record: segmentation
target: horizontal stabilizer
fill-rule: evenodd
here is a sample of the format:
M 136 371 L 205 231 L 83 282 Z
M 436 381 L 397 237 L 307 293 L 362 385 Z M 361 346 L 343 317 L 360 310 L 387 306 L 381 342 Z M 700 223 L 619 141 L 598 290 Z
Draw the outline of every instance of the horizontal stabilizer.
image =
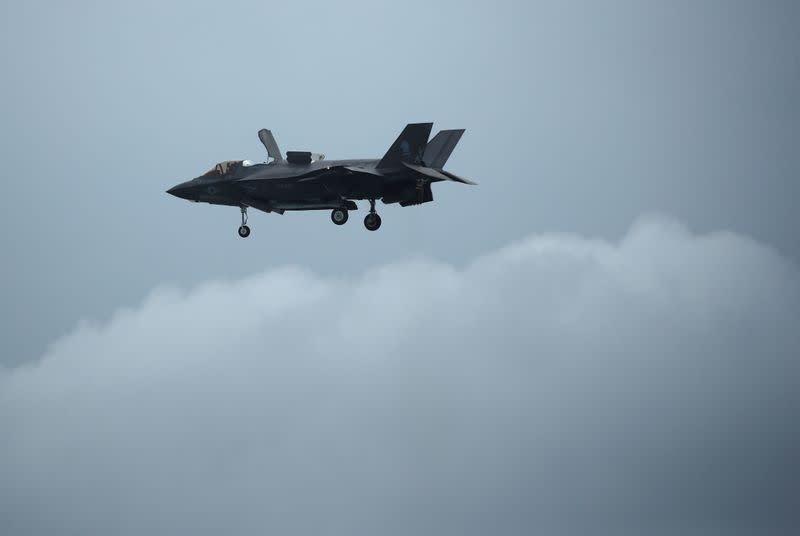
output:
M 448 171 L 442 170 L 442 173 L 451 179 L 451 180 L 465 184 L 473 185 L 477 185 L 477 182 L 464 178 L 458 176 Z
M 411 169 L 432 179 L 443 181 L 451 179 L 442 173 L 436 170 L 431 168 L 407 163 L 402 164 L 410 169 Z
M 471 185 L 475 185 L 478 184 L 468 179 L 462 178 L 445 170 L 437 170 L 432 168 L 405 163 L 403 165 L 417 172 L 427 176 L 435 180 L 445 180 L 458 182 Z
M 465 131 L 464 129 L 457 129 L 455 130 L 444 130 L 439 132 L 428 143 L 424 153 L 423 160 L 426 166 L 442 169 Z

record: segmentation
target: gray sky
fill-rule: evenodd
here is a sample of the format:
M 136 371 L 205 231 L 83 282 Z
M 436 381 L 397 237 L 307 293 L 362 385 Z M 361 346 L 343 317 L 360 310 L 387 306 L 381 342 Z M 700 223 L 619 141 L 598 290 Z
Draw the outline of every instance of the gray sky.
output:
M 365 267 L 418 254 L 457 263 L 537 231 L 575 231 L 590 236 L 619 238 L 639 214 L 656 211 L 674 215 L 698 230 L 729 229 L 749 234 L 800 260 L 796 199 L 800 198 L 800 44 L 797 2 L 573 2 L 411 3 L 338 2 L 272 4 L 263 2 L 164 3 L 159 1 L 120 5 L 101 3 L 5 3 L 0 23 L 2 85 L 0 92 L 2 175 L 2 289 L 0 354 L 8 365 L 37 357 L 54 337 L 70 331 L 79 318 L 105 319 L 116 306 L 138 302 L 153 286 L 166 282 L 189 285 L 214 277 L 238 277 L 285 264 L 306 266 L 322 274 L 358 273 Z M 164 189 L 225 159 L 264 157 L 256 132 L 271 127 L 283 149 L 318 150 L 331 158 L 380 157 L 408 121 L 435 121 L 436 127 L 468 129 L 448 167 L 481 183 L 476 189 L 447 183 L 436 188 L 434 206 L 383 208 L 384 226 L 374 237 L 357 225 L 331 226 L 326 213 L 275 215 L 253 214 L 251 240 L 237 238 L 238 210 L 185 204 L 164 194 Z
M 498 519 L 501 504 L 460 516 L 498 489 L 552 511 L 554 532 L 568 495 L 585 482 L 585 504 L 595 503 L 606 485 L 620 490 L 591 514 L 632 528 L 650 514 L 683 526 L 737 526 L 735 511 L 756 528 L 791 511 L 775 466 L 797 475 L 796 465 L 759 466 L 762 448 L 778 461 L 798 443 L 782 423 L 796 416 L 797 354 L 800 168 L 800 8 L 798 2 L 412 2 L 265 3 L 267 2 L 7 3 L 0 7 L 0 147 L 3 193 L 0 203 L 0 385 L 0 453 L 17 463 L 0 467 L 0 493 L 14 508 L 0 511 L 0 521 L 47 532 L 71 518 L 77 534 L 93 530 L 84 514 L 99 501 L 119 515 L 96 521 L 106 533 L 124 521 L 140 531 L 223 527 L 241 514 L 242 530 L 281 526 L 303 533 L 326 516 L 345 533 L 358 532 L 342 503 L 328 513 L 324 492 L 355 504 L 377 500 L 374 523 L 386 522 L 378 507 L 396 499 L 397 527 L 457 532 Z M 382 229 L 368 234 L 357 218 L 343 227 L 332 226 L 327 213 L 251 214 L 252 237 L 238 239 L 238 209 L 189 204 L 163 192 L 226 158 L 264 159 L 258 128 L 272 128 L 282 149 L 319 151 L 331 158 L 380 157 L 407 122 L 435 121 L 435 128 L 467 128 L 447 168 L 478 181 L 480 186 L 436 185 L 433 204 L 407 208 L 381 205 Z M 320 466 L 296 482 L 279 470 L 276 481 L 292 487 L 276 526 L 259 518 L 253 497 L 280 462 L 302 465 L 307 459 L 280 449 L 301 449 L 328 430 L 327 441 L 306 451 Z M 464 453 L 432 477 L 438 514 L 411 499 L 426 471 L 475 438 L 489 437 L 483 451 Z M 335 487 L 328 466 L 352 467 L 354 442 L 377 464 L 348 490 Z M 53 469 L 65 486 L 88 479 L 69 512 L 59 487 L 46 491 L 37 466 Z M 388 410 L 420 396 L 386 431 L 360 403 Z M 512 533 L 543 519 L 510 506 L 504 516 Z M 200 442 L 205 446 L 174 469 L 183 472 L 167 485 L 155 475 Z M 618 479 L 585 466 L 599 448 L 622 473 Z M 153 513 L 153 485 L 177 500 L 175 515 Z M 219 518 L 184 519 L 224 496 L 230 501 Z M 607 412 L 596 438 L 581 411 L 594 405 Z M 83 432 L 122 414 L 131 425 L 104 434 Z M 521 382 L 501 401 L 479 398 L 515 376 Z M 492 419 L 519 411 L 544 433 Z M 573 440 L 575 452 L 546 445 L 536 454 L 542 435 Z M 479 472 L 458 478 L 458 462 L 499 479 L 483 490 Z M 688 471 L 709 476 L 697 488 L 669 480 Z M 629 467 L 621 458 L 654 470 L 652 489 Z M 248 415 L 289 435 L 249 431 Z M 613 416 L 646 394 L 642 415 Z M 519 267 L 504 247 L 514 242 L 527 252 Z M 664 421 L 676 431 L 671 442 L 648 423 Z M 549 499 L 535 476 L 562 483 Z M 82 471 L 101 452 L 108 465 L 95 473 Z M 580 395 L 594 372 L 602 376 L 598 391 Z M 304 527 L 292 523 L 295 512 L 318 512 Z M 643 214 L 670 214 L 666 220 L 634 225 Z M 336 390 L 351 381 L 366 389 L 351 396 Z M 219 487 L 192 497 L 204 476 Z M 389 474 L 384 462 L 394 454 L 403 474 Z M 767 486 L 776 511 L 755 499 Z M 408 310 L 431 316 L 423 332 Z M 299 402 L 310 396 L 316 407 L 334 404 L 327 415 Z M 608 366 L 582 371 L 586 360 L 608 361 Z M 531 372 L 543 361 L 549 384 Z M 464 497 L 445 487 L 448 482 L 464 487 Z M 535 394 L 551 385 L 566 394 Z M 627 390 L 630 359 L 637 379 Z M 354 328 L 365 323 L 372 329 L 366 338 Z M 276 452 L 254 452 L 273 440 Z M 417 471 L 412 451 L 427 459 Z M 304 508 L 305 483 L 315 489 Z M 188 414 L 186 429 L 169 430 Z M 577 411 L 559 420 L 565 403 Z M 195 473 L 211 459 L 217 469 Z M 729 467 L 751 468 L 730 477 Z M 378 474 L 399 486 L 381 486 Z M 209 426 L 226 432 L 206 437 Z M 488 262 L 495 276 L 480 275 Z
M 696 236 L 674 221 L 648 219 L 637 224 L 618 245 L 566 235 L 542 235 L 484 255 L 463 268 L 422 260 L 398 261 L 355 277 L 319 276 L 300 268 L 269 271 L 232 282 L 208 282 L 187 292 L 161 287 L 135 308 L 118 311 L 108 323 L 84 325 L 55 343 L 38 364 L 0 375 L 0 513 L 4 534 L 468 534 L 792 534 L 800 525 L 798 452 L 800 271 L 763 245 L 730 233 Z

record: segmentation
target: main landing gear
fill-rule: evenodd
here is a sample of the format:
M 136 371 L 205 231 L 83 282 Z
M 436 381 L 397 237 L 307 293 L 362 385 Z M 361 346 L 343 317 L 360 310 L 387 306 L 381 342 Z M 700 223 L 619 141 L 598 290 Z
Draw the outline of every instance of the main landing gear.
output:
M 334 224 L 338 225 L 342 225 L 348 221 L 348 210 L 345 208 L 337 208 L 332 210 L 331 215 L 331 219 Z
M 377 213 L 375 209 L 375 199 L 370 199 L 370 212 L 366 216 L 364 220 L 364 224 L 367 230 L 371 231 L 375 231 L 380 228 L 381 224 L 381 218 Z
M 241 205 L 241 215 L 242 221 L 241 225 L 238 229 L 238 233 L 241 238 L 247 238 L 250 234 L 250 228 L 246 225 L 248 217 L 247 214 L 247 207 Z
M 375 209 L 375 199 L 369 199 L 370 205 L 370 210 L 364 219 L 364 224 L 367 229 L 371 231 L 377 230 L 381 225 L 381 219 Z M 349 215 L 348 209 L 344 207 L 333 209 L 331 213 L 331 219 L 334 224 L 339 225 L 343 225 L 348 221 Z

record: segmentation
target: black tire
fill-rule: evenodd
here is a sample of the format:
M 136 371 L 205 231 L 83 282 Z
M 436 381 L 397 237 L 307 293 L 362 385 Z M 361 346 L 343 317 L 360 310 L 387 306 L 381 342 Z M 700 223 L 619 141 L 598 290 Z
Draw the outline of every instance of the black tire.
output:
M 334 224 L 338 225 L 342 225 L 348 221 L 348 210 L 343 208 L 332 209 L 331 215 L 331 219 Z
M 243 225 L 239 227 L 238 232 L 239 236 L 242 238 L 247 238 L 250 234 L 250 229 L 247 225 Z
M 366 215 L 364 222 L 365 227 L 370 231 L 375 231 L 379 229 L 381 225 L 381 220 L 380 216 L 376 213 L 371 213 Z

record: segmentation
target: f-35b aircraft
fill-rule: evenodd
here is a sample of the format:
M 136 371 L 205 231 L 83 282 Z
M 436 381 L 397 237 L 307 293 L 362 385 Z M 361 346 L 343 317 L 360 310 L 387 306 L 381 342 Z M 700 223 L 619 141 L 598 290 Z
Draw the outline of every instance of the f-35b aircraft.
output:
M 364 220 L 365 227 L 372 232 L 381 227 L 381 219 L 374 208 L 377 198 L 387 204 L 398 203 L 403 207 L 433 201 L 431 182 L 452 181 L 468 184 L 474 183 L 442 169 L 465 130 L 443 130 L 428 142 L 433 123 L 408 124 L 382 159 L 325 160 L 324 155 L 301 151 L 289 151 L 284 158 L 271 132 L 263 128 L 258 134 L 271 160 L 262 164 L 248 161 L 222 161 L 199 177 L 177 185 L 166 192 L 189 201 L 240 207 L 242 220 L 238 232 L 241 238 L 249 237 L 250 229 L 247 225 L 247 209 L 251 207 L 261 211 L 282 214 L 288 210 L 331 210 L 331 220 L 339 226 L 348 221 L 348 211 L 358 209 L 354 200 L 369 200 L 370 209 Z

